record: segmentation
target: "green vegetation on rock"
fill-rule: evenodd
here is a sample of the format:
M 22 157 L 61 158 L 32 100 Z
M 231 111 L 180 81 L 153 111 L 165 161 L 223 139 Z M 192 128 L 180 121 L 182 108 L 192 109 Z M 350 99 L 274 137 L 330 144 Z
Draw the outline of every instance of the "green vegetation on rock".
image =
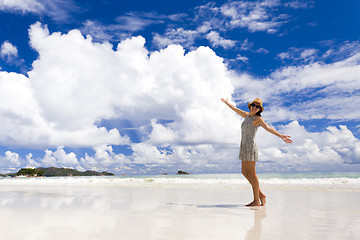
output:
M 17 172 L 16 175 L 17 176 L 25 176 L 29 177 L 44 176 L 44 172 L 43 170 L 28 168 L 23 168 Z
M 14 177 L 18 176 L 35 177 L 57 177 L 76 176 L 114 176 L 114 174 L 112 173 L 106 172 L 102 172 L 90 171 L 90 170 L 83 172 L 78 171 L 74 169 L 66 168 L 54 168 L 56 167 L 42 168 L 41 167 L 36 169 L 32 168 L 24 168 L 20 169 L 17 173 L 3 174 L 0 175 L 0 176 L 5 177 Z

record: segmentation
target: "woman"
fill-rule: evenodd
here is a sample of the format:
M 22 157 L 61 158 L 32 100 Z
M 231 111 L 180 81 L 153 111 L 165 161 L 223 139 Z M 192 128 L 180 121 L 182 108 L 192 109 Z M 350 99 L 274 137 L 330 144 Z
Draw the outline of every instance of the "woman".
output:
M 259 98 L 254 99 L 254 101 L 248 104 L 249 112 L 244 111 L 239 109 L 235 106 L 228 102 L 228 99 L 220 99 L 226 104 L 234 111 L 241 116 L 245 118 L 241 126 L 242 132 L 241 142 L 240 149 L 239 157 L 242 161 L 242 173 L 252 186 L 254 201 L 245 206 L 264 206 L 266 203 L 266 195 L 262 193 L 259 186 L 259 182 L 256 173 L 255 168 L 255 164 L 258 160 L 258 151 L 257 146 L 255 140 L 255 135 L 259 126 L 263 127 L 267 131 L 279 137 L 286 143 L 293 143 L 289 136 L 281 134 L 267 124 L 265 122 L 261 116 L 261 112 L 264 110 L 263 103 Z

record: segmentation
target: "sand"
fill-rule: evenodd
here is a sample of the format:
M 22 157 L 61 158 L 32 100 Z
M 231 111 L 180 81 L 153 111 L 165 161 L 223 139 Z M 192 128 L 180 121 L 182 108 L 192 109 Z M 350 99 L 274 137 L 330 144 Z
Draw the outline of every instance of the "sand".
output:
M 360 239 L 360 191 L 338 190 L 299 190 L 279 189 L 271 187 L 262 189 L 268 196 L 268 203 L 266 207 L 245 207 L 244 204 L 250 202 L 252 197 L 250 188 L 243 188 L 175 187 L 147 186 L 127 187 L 102 185 L 86 186 L 49 186 L 21 185 L 13 186 L 1 185 L 0 190 L 0 231 L 1 239 L 55 240 L 60 239 L 83 240 L 104 239 L 124 239 L 128 240 L 153 239 L 159 240 L 186 239 L 203 240 L 216 239 L 248 239 L 252 240 L 261 239 L 327 239 Z

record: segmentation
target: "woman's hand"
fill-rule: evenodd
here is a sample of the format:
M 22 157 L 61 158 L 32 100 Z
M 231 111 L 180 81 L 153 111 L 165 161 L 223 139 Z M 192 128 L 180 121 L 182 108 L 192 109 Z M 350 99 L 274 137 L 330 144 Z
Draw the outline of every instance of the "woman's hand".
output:
M 281 135 L 281 139 L 286 143 L 290 143 L 289 144 L 293 142 L 290 138 L 290 136 L 285 135 Z
M 241 116 L 245 118 L 249 113 L 246 112 L 239 109 L 234 105 L 229 102 L 227 97 L 225 100 L 225 98 L 221 98 L 219 99 L 223 102 L 234 111 Z
M 225 98 L 220 98 L 222 102 L 227 103 L 228 102 L 228 98 L 224 99 Z

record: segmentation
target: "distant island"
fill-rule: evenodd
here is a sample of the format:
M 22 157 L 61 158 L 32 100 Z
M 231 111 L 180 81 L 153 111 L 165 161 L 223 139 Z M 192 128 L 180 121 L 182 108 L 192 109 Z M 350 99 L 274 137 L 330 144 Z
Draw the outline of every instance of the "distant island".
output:
M 2 177 L 17 177 L 21 176 L 30 177 L 60 177 L 81 176 L 114 176 L 114 174 L 113 173 L 105 172 L 100 172 L 88 170 L 83 172 L 78 171 L 74 169 L 66 168 L 57 168 L 53 167 L 45 168 L 39 167 L 41 168 L 24 168 L 20 169 L 17 173 L 1 174 L 0 175 Z

